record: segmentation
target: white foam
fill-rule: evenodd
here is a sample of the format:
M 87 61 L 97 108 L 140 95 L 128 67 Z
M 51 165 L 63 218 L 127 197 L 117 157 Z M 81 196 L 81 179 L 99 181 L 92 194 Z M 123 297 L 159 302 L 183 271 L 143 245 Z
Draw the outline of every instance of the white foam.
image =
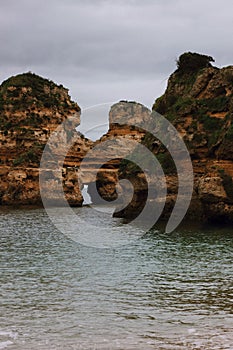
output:
M 4 349 L 8 347 L 8 346 L 13 344 L 13 342 L 9 340 L 8 341 L 0 342 L 0 349 Z
M 189 330 L 188 328 L 188 333 L 191 334 L 196 332 L 196 329 L 194 328 L 190 328 Z
M 2 341 L 0 341 L 0 350 L 5 349 L 9 346 L 13 344 L 13 342 L 12 340 L 15 340 L 17 338 L 18 334 L 17 332 L 9 331 L 0 331 L 0 336 L 2 339 Z M 9 340 L 10 337 L 11 340 Z
M 17 332 L 7 331 L 0 331 L 0 336 L 8 337 L 14 339 L 16 339 L 18 335 L 18 334 Z

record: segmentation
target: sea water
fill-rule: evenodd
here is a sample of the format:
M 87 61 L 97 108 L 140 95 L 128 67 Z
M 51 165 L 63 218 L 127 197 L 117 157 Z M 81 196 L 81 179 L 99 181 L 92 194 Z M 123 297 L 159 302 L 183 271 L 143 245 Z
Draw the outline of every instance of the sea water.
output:
M 44 209 L 8 209 L 0 209 L 0 349 L 20 350 L 119 349 L 125 350 L 158 349 L 201 349 L 218 350 L 233 349 L 233 228 L 212 228 L 200 230 L 188 228 L 167 234 L 154 229 L 127 244 L 103 249 L 81 244 L 60 232 L 51 222 Z M 75 213 L 88 221 L 94 220 L 98 226 L 98 220 L 106 220 L 98 215 L 89 207 L 75 209 Z M 107 218 L 109 230 L 125 233 L 129 231 L 129 227 L 125 226 L 120 219 Z M 85 235 L 85 227 L 78 225 L 76 230 Z M 90 238 L 96 234 L 94 229 L 91 233 L 86 231 Z

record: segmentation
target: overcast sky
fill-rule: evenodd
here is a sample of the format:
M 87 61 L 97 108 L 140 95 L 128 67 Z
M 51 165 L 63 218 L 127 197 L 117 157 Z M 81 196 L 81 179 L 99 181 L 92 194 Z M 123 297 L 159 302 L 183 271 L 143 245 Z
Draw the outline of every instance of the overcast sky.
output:
M 10 76 L 23 72 L 31 71 L 60 83 L 69 88 L 71 97 L 83 108 L 97 104 L 125 99 L 130 100 L 135 100 L 151 107 L 155 99 L 165 91 L 167 77 L 175 70 L 175 61 L 184 51 L 193 51 L 210 55 L 215 58 L 217 66 L 221 66 L 233 64 L 233 47 L 232 43 L 233 25 L 233 0 L 216 1 L 211 0 L 91 0 L 0 0 L 0 35 L 1 39 L 0 58 L 0 81 L 4 80 Z

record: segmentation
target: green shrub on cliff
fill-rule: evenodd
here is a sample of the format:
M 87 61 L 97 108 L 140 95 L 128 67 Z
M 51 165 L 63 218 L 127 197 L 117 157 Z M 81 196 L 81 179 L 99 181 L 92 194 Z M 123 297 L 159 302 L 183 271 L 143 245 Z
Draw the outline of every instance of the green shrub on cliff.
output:
M 231 102 L 231 97 L 229 96 L 225 96 L 225 94 L 214 98 L 202 99 L 198 100 L 197 107 L 198 105 L 198 110 L 208 112 L 214 113 L 217 112 L 225 112 L 229 110 L 230 100 Z
M 56 84 L 50 80 L 45 78 L 43 78 L 31 72 L 26 72 L 28 73 L 24 73 L 13 76 L 3 82 L 1 86 L 3 90 L 7 91 L 7 88 L 12 86 L 16 88 L 18 88 L 25 87 L 30 88 L 35 92 L 43 92 L 44 90 L 44 86 L 45 84 L 49 86 L 52 90 L 56 85 Z M 11 91 L 10 94 L 15 94 L 15 92 Z
M 224 124 L 224 120 L 223 120 L 219 118 L 215 118 L 208 115 L 201 115 L 199 118 L 199 120 L 203 125 L 205 131 L 220 131 Z
M 16 166 L 30 164 L 39 164 L 43 150 L 45 146 L 44 144 L 41 144 L 37 142 L 35 142 L 35 144 L 30 148 L 26 151 L 20 154 L 19 154 L 17 158 L 13 160 L 13 165 Z
M 75 109 L 80 110 L 76 103 L 72 101 L 66 102 L 69 98 L 68 94 L 68 90 L 61 85 L 56 85 L 53 81 L 39 76 L 33 73 L 29 72 L 11 77 L 3 82 L 0 87 L 0 110 L 4 110 L 4 106 L 12 111 L 23 110 L 26 108 L 42 108 L 44 107 L 49 109 L 53 107 L 63 110 L 65 110 L 71 107 Z
M 209 62 L 214 62 L 214 61 L 213 57 L 201 54 L 189 52 L 185 52 L 187 53 L 182 54 L 176 62 L 177 64 L 177 72 L 182 73 L 188 73 L 192 72 L 197 71 L 204 68 L 211 67 L 211 63 Z

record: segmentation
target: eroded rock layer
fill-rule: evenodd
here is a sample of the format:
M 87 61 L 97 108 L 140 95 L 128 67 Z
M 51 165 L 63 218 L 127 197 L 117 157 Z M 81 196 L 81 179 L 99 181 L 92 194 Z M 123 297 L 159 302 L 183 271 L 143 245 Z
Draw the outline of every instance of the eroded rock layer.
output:
M 194 189 L 191 203 L 186 217 L 195 221 L 228 222 L 233 222 L 233 146 L 233 66 L 226 67 L 221 69 L 211 66 L 210 62 L 213 61 L 211 57 L 192 53 L 185 53 L 178 59 L 178 69 L 169 77 L 167 88 L 163 96 L 157 99 L 152 109 L 158 112 L 167 118 L 176 128 L 182 137 L 190 153 L 194 171 Z M 163 218 L 169 218 L 176 199 L 178 188 L 176 169 L 165 146 L 148 133 L 143 140 L 143 144 L 154 153 L 160 162 L 166 175 L 168 193 Z M 131 168 L 124 166 L 121 172 L 123 177 L 128 176 L 134 184 L 135 192 L 132 204 L 114 215 L 133 219 L 142 209 L 147 199 L 146 195 L 147 183 L 141 179 L 141 172 L 133 174 Z M 156 181 L 152 176 L 150 182 Z
M 0 121 L 1 125 L 0 136 L 0 203 L 4 205 L 41 204 L 39 181 L 41 155 L 55 129 L 57 135 L 50 146 L 43 169 L 45 176 L 44 186 L 46 197 L 59 205 L 59 196 L 56 197 L 57 183 L 61 183 L 67 200 L 73 206 L 82 205 L 83 199 L 81 192 L 83 185 L 88 185 L 88 190 L 94 203 L 102 203 L 101 198 L 108 201 L 115 200 L 119 192 L 125 200 L 130 189 L 134 189 L 133 200 L 114 215 L 131 219 L 136 217 L 142 210 L 146 202 L 150 202 L 153 208 L 153 201 L 162 201 L 156 195 L 148 198 L 148 183 L 163 187 L 164 183 L 149 172 L 150 159 L 135 145 L 140 144 L 158 159 L 165 173 L 167 189 L 167 198 L 162 217 L 167 219 L 171 213 L 177 198 L 178 180 L 175 165 L 164 144 L 152 134 L 156 134 L 156 113 L 152 113 L 140 103 L 122 101 L 112 106 L 109 115 L 109 131 L 98 141 L 92 142 L 76 131 L 75 127 L 80 123 L 80 107 L 68 96 L 68 90 L 32 73 L 26 73 L 7 79 L 0 87 Z M 206 221 L 233 222 L 233 65 L 220 69 L 211 65 L 212 57 L 197 54 L 185 53 L 177 61 L 177 70 L 170 76 L 165 94 L 157 99 L 152 110 L 157 111 L 169 120 L 176 128 L 187 146 L 191 158 L 194 171 L 194 187 L 192 199 L 186 218 L 195 221 Z M 128 183 L 118 184 L 119 179 L 129 179 Z M 132 154 L 136 155 L 133 160 L 127 160 Z M 140 164 L 144 164 L 144 171 L 140 168 Z M 60 125 L 64 127 L 57 132 Z M 153 215 L 153 210 L 148 214 Z
M 67 119 L 72 117 L 77 125 L 80 123 L 80 109 L 78 105 L 70 99 L 67 89 L 52 82 L 29 72 L 12 77 L 2 83 L 0 87 L 0 123 L 1 127 L 0 134 L 0 174 L 1 178 L 0 187 L 0 204 L 7 205 L 38 204 L 41 202 L 39 184 L 40 159 L 46 143 L 53 131 Z M 71 133 L 69 127 L 66 131 L 64 128 L 64 139 L 68 144 L 70 137 L 74 138 L 72 145 L 62 165 L 64 168 L 62 180 L 66 197 L 72 205 L 81 205 L 83 200 L 73 169 L 79 164 L 85 153 L 93 143 L 75 132 Z M 53 196 L 52 183 L 56 183 L 57 179 L 55 174 L 50 174 L 50 167 L 55 159 L 50 159 L 47 164 L 48 180 L 48 189 L 47 193 L 48 197 Z M 59 155 L 62 145 L 53 145 Z M 55 151 L 52 156 L 56 155 Z
M 109 131 L 94 143 L 92 150 L 88 155 L 83 164 L 84 173 L 81 176 L 81 181 L 86 184 L 89 184 L 89 193 L 94 203 L 98 203 L 102 201 L 99 195 L 106 201 L 111 201 L 117 198 L 118 169 L 122 159 L 128 156 L 145 135 L 145 131 L 143 126 L 150 118 L 150 110 L 139 103 L 125 101 L 121 101 L 112 106 L 109 113 Z M 98 193 L 96 193 L 96 188 L 97 187 Z

